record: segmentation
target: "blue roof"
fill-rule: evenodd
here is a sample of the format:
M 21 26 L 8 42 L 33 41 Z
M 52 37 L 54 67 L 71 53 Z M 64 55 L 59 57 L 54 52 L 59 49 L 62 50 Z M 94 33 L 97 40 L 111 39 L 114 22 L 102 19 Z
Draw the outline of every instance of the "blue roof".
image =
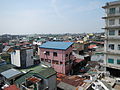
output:
M 45 42 L 47 43 L 43 43 L 40 47 L 41 48 L 54 49 L 65 50 L 70 47 L 73 43 L 74 42 Z

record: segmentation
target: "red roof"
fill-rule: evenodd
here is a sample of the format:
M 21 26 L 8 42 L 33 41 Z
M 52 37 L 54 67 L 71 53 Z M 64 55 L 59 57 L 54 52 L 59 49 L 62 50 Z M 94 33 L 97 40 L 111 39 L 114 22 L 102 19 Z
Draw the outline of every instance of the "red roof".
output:
M 26 42 L 24 43 L 19 43 L 15 45 L 23 45 L 32 44 L 27 42 Z
M 78 63 L 82 61 L 84 61 L 84 59 L 75 59 L 75 62 Z
M 91 45 L 87 47 L 91 49 L 97 47 L 96 45 Z
M 35 77 L 31 77 L 26 80 L 28 80 L 34 83 L 39 82 L 42 80 Z
M 16 85 L 11 85 L 8 87 L 4 88 L 4 90 L 20 90 L 19 87 L 18 89 Z

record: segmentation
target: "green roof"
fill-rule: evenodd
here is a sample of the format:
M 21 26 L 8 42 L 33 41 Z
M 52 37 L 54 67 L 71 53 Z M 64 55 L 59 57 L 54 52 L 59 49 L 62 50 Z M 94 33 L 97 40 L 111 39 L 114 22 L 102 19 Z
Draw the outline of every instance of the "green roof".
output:
M 56 74 L 56 71 L 52 68 L 51 67 L 44 67 L 40 65 L 28 69 L 23 69 L 21 71 L 25 71 L 28 72 L 28 73 L 25 74 L 26 74 L 17 79 L 15 82 L 16 84 L 20 84 L 25 81 L 26 78 L 32 77 L 31 76 L 37 76 L 37 77 L 44 78 L 44 79 L 49 78 L 51 76 Z M 28 71 L 29 71 L 29 72 Z
M 40 75 L 40 77 L 44 78 L 48 78 L 50 76 L 54 74 L 56 74 L 56 72 L 53 68 L 49 67 L 44 67 L 40 64 L 41 65 L 37 65 L 37 66 L 26 69 L 22 69 L 21 71 L 25 71 L 26 72 L 31 71 L 33 73 Z
M 34 75 L 33 73 L 29 72 L 19 78 L 14 82 L 17 84 L 22 84 L 25 80 L 25 79 L 30 77 Z
M 1 65 L 0 68 L 0 73 L 7 70 L 12 68 L 15 67 L 14 65 L 10 64 L 4 64 L 6 65 Z
M 40 76 L 44 78 L 47 78 L 55 74 L 56 74 L 56 72 L 53 68 L 49 68 L 49 69 L 44 70 L 40 72 L 39 73 Z

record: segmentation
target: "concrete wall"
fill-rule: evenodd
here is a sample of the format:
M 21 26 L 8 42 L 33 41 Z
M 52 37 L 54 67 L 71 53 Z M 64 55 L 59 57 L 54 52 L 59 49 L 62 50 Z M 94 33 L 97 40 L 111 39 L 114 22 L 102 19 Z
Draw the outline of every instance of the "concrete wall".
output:
M 30 66 L 34 64 L 33 57 L 33 49 L 30 49 L 26 50 L 26 56 L 27 54 L 26 59 L 26 67 Z
M 51 65 L 55 70 L 56 71 L 60 73 L 64 73 L 65 74 L 69 72 L 71 68 L 71 65 L 69 65 L 65 66 L 65 62 L 71 60 L 73 60 L 73 55 L 70 55 L 70 54 L 72 51 L 73 47 L 70 47 L 66 50 L 56 50 L 52 49 L 38 48 L 40 49 L 40 53 L 39 56 L 40 54 L 40 59 L 43 58 L 44 60 L 47 59 L 51 60 Z M 47 51 L 51 52 L 50 53 L 50 55 L 46 55 L 43 53 Z M 58 64 L 53 64 L 52 61 L 54 60 L 58 61 Z M 55 56 L 53 56 L 53 52 L 57 52 L 57 57 Z M 66 54 L 68 54 L 67 58 L 66 55 Z M 60 64 L 61 61 L 63 64 Z
M 21 66 L 20 57 L 20 50 L 16 50 L 16 51 L 11 53 L 11 64 L 15 65 L 19 67 Z
M 106 45 L 107 43 L 107 51 L 113 52 L 116 53 L 120 53 L 120 50 L 118 50 L 118 45 L 120 45 L 120 40 L 111 40 L 107 41 Z M 109 44 L 114 44 L 114 50 L 109 49 Z
M 117 60 L 120 60 L 120 56 L 118 55 L 107 55 L 107 56 L 106 60 L 107 58 L 106 62 L 108 66 L 109 65 L 115 67 L 119 67 L 120 69 L 120 65 L 118 63 L 117 65 Z M 114 64 L 108 63 L 108 59 L 110 58 L 110 59 L 114 59 Z
M 44 90 L 47 86 L 48 88 L 48 90 L 57 90 L 56 75 L 54 75 L 46 79 L 43 79 L 41 84 L 40 85 L 41 90 Z

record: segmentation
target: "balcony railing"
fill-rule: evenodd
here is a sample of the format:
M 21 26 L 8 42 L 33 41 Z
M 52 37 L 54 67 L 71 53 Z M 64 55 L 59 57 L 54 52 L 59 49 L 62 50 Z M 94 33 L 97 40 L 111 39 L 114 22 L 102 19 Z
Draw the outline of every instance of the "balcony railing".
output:
M 103 53 L 115 55 L 120 55 L 120 51 L 119 50 L 116 50 L 112 51 L 107 51 Z
M 120 65 L 112 64 L 107 63 L 106 66 L 107 67 L 118 69 L 120 69 Z
M 105 41 L 106 40 L 108 39 L 109 40 L 113 39 L 111 40 L 120 40 L 120 36 L 111 36 L 113 37 L 109 36 L 107 37 L 105 37 Z

